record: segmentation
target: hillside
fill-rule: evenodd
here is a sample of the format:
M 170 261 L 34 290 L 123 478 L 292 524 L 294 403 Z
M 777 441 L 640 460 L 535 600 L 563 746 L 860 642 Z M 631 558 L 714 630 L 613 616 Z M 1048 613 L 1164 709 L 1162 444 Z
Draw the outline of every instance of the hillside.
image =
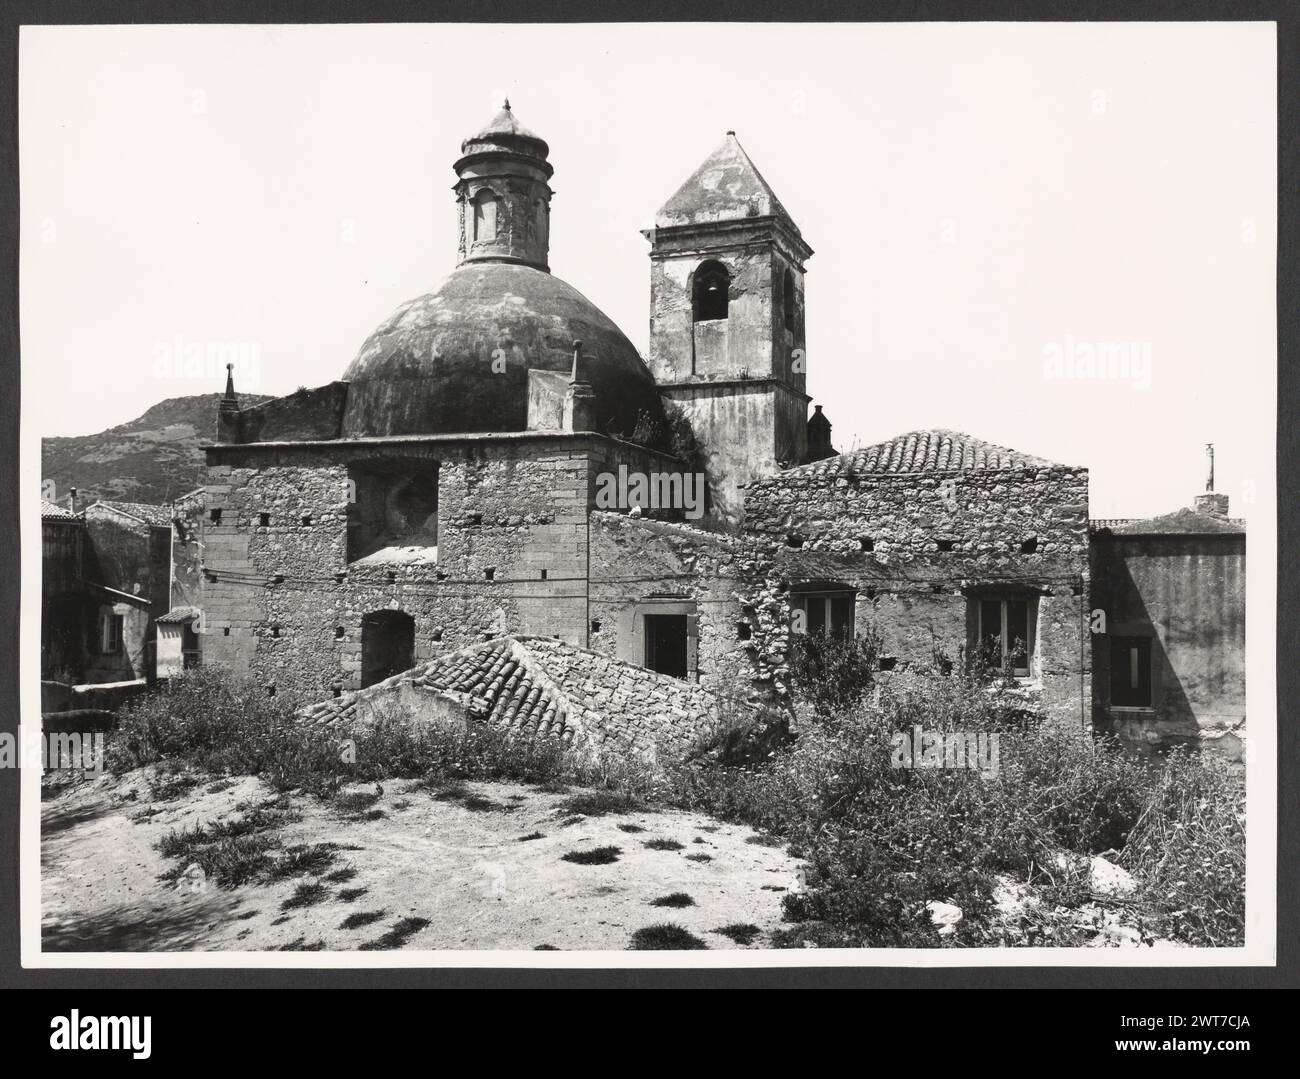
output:
M 71 487 L 77 487 L 80 504 L 103 498 L 160 505 L 201 485 L 204 460 L 201 446 L 213 440 L 220 393 L 165 399 L 128 423 L 86 436 L 46 438 L 42 440 L 42 480 L 54 482 L 54 498 L 63 504 Z M 241 407 L 269 399 L 262 395 L 240 394 Z

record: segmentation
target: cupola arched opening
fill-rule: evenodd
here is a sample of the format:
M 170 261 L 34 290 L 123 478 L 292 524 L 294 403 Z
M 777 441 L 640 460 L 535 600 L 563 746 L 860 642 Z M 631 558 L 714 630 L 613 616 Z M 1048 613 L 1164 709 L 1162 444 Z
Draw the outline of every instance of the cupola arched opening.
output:
M 497 230 L 498 201 L 492 189 L 483 188 L 473 196 L 473 242 L 493 242 L 496 238 Z

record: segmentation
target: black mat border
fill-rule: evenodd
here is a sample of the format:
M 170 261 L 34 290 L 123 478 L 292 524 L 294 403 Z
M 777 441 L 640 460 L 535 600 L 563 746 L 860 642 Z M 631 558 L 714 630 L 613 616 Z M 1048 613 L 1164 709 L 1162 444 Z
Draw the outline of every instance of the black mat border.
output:
M 1300 857 L 1297 853 L 1297 723 L 1292 717 L 1300 697 L 1297 657 L 1300 652 L 1300 536 L 1296 533 L 1300 506 L 1300 394 L 1296 358 L 1300 278 L 1297 274 L 1297 146 L 1300 129 L 1300 84 L 1297 80 L 1298 8 L 1284 3 L 1138 2 L 898 2 L 863 4 L 811 0 L 795 3 L 767 0 L 659 3 L 579 0 L 543 3 L 496 0 L 492 3 L 329 2 L 224 0 L 185 3 L 56 1 L 0 5 L 0 673 L 0 730 L 16 731 L 18 710 L 18 622 L 19 600 L 18 447 L 19 421 L 17 83 L 18 29 L 23 24 L 510 22 L 736 21 L 740 22 L 1111 21 L 1270 21 L 1278 23 L 1278 521 L 1278 966 L 1274 968 L 814 968 L 537 970 L 498 968 L 332 970 L 328 969 L 22 970 L 19 961 L 18 856 L 19 772 L 0 769 L 0 987 L 112 989 L 175 988 L 253 988 L 584 987 L 588 988 L 759 987 L 1226 989 L 1297 987 L 1300 914 Z

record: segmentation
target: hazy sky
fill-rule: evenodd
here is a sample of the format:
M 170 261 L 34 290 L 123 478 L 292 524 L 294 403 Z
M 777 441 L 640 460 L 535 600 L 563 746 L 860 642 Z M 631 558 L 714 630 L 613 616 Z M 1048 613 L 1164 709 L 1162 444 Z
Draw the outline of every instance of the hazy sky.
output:
M 826 409 L 839 450 L 919 428 L 946 427 L 1091 470 L 1093 517 L 1148 515 L 1185 505 L 1204 485 L 1206 441 L 1216 443 L 1218 484 L 1239 516 L 1272 496 L 1275 401 L 1275 44 L 1272 24 L 760 25 L 28 28 L 22 32 L 20 79 L 23 421 L 45 435 L 90 433 L 131 419 L 162 398 L 222 389 L 222 367 L 191 377 L 173 362 L 178 350 L 234 348 L 257 362 L 238 388 L 276 395 L 339 378 L 367 334 L 399 304 L 436 286 L 456 260 L 452 165 L 462 139 L 489 119 L 507 92 L 520 120 L 548 140 L 555 165 L 551 268 L 608 313 L 644 354 L 648 330 L 648 247 L 638 230 L 732 128 L 815 249 L 807 275 L 808 390 Z

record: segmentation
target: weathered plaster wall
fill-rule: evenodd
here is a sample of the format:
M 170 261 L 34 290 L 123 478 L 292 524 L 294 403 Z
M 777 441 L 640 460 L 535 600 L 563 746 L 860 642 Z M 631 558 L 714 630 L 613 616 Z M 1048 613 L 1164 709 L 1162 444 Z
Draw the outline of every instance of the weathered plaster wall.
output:
M 348 391 L 348 383 L 336 381 L 316 388 L 301 388 L 294 393 L 245 408 L 238 415 L 237 433 L 229 441 L 243 442 L 329 439 L 338 438 Z
M 1093 605 L 1106 614 L 1106 633 L 1094 636 L 1097 722 L 1119 730 L 1184 735 L 1239 725 L 1245 718 L 1245 535 L 1239 534 L 1196 536 L 1123 536 L 1106 534 L 1093 537 Z M 1151 712 L 1117 711 L 1111 707 L 1110 642 L 1114 636 L 1152 637 Z
M 744 486 L 756 478 L 775 475 L 781 467 L 801 461 L 806 443 L 806 400 L 777 381 L 766 380 L 749 382 L 699 383 L 665 390 L 664 397 L 680 406 L 689 420 L 704 454 L 711 516 L 733 526 L 741 520 L 744 504 Z

